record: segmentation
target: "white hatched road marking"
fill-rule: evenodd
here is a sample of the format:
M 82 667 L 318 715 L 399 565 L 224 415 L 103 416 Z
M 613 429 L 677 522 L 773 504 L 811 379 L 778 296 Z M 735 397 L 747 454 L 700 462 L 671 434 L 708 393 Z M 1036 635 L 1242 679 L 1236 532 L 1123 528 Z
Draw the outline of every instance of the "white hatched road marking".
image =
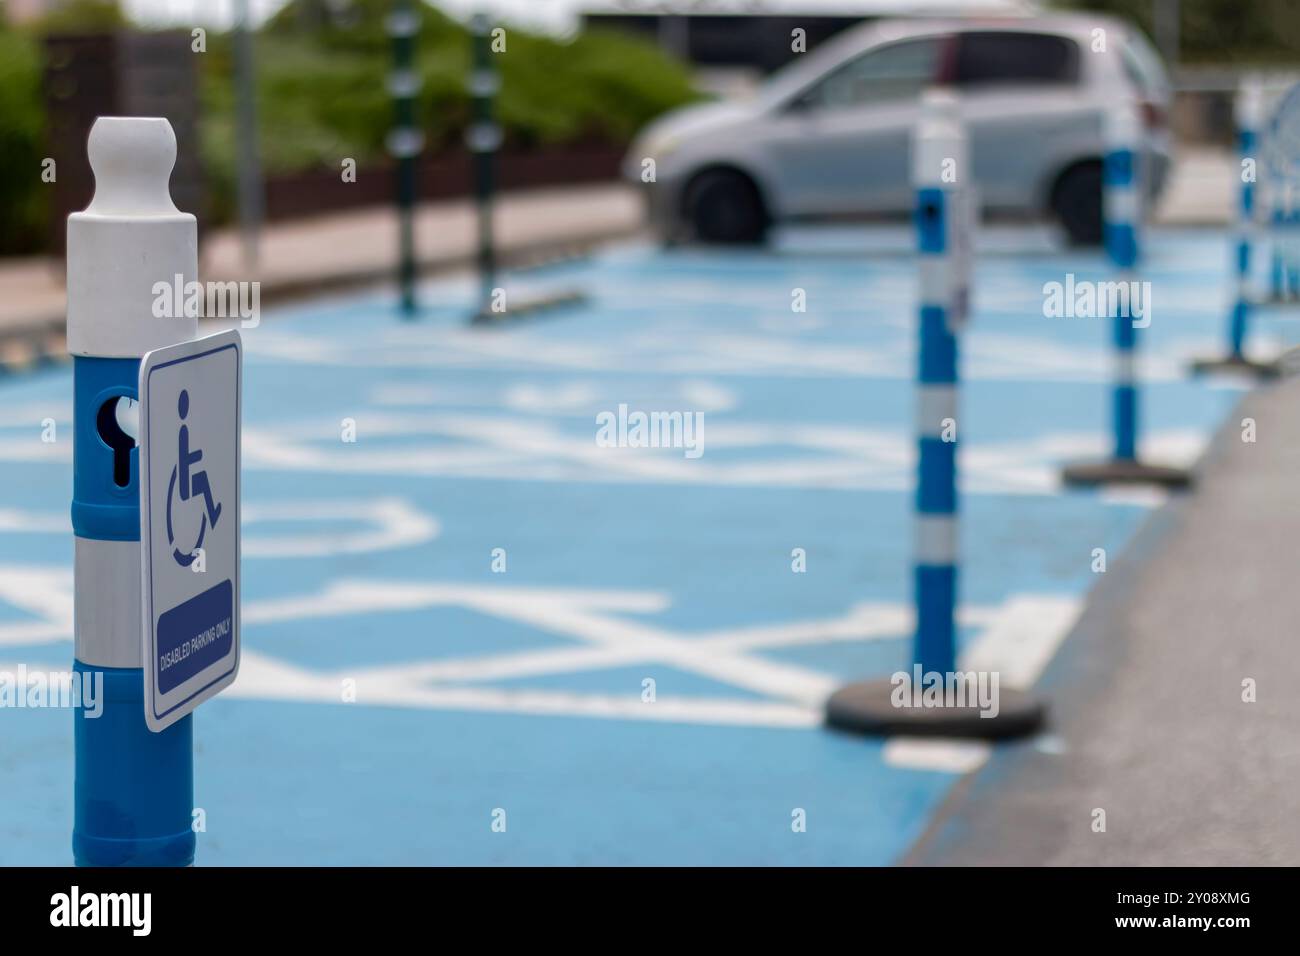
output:
M 862 603 L 838 617 L 685 634 L 619 616 L 660 612 L 670 605 L 665 594 L 645 591 L 602 591 L 342 580 L 307 595 L 247 603 L 244 612 L 245 625 L 445 607 L 469 609 L 581 642 L 581 646 L 321 671 L 295 665 L 258 650 L 245 651 L 240 677 L 226 695 L 254 699 L 343 704 L 343 681 L 354 681 L 356 703 L 368 705 L 808 729 L 821 725 L 823 700 L 841 681 L 830 675 L 756 656 L 753 651 L 836 641 L 861 641 L 904 637 L 911 628 L 911 608 L 885 603 Z M 961 666 L 999 670 L 1007 684 L 1032 684 L 1078 615 L 1079 601 L 1066 597 L 1022 594 L 997 607 L 963 608 L 962 624 L 983 628 Z M 659 696 L 652 704 L 641 701 L 639 686 L 621 695 L 482 686 L 479 682 L 607 669 L 634 664 L 664 665 L 763 695 L 766 699 Z M 72 576 L 65 568 L 29 569 L 0 566 L 0 598 L 39 617 L 38 621 L 0 624 L 0 646 L 71 640 Z M 964 772 L 979 764 L 981 749 L 949 742 L 894 741 L 886 743 L 885 761 L 913 769 Z

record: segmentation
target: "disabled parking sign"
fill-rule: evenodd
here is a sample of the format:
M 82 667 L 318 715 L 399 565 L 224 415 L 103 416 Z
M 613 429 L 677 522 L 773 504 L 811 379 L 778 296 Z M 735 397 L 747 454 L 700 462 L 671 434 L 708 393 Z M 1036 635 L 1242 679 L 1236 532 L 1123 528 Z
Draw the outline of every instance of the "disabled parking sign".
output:
M 242 348 L 238 331 L 233 330 L 151 351 L 142 358 L 139 376 L 139 430 L 145 715 L 149 729 L 158 733 L 234 681 L 239 663 L 240 439 Z

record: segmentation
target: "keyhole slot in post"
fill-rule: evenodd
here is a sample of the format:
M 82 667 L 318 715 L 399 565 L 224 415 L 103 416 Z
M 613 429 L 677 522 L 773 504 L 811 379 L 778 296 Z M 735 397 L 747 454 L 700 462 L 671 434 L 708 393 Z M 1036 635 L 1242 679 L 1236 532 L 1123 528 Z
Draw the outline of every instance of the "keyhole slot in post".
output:
M 113 396 L 104 402 L 98 410 L 96 425 L 99 438 L 113 451 L 113 479 L 116 486 L 125 488 L 129 486 L 131 478 L 131 451 L 136 447 L 136 439 L 123 428 L 123 420 L 130 421 L 130 413 L 134 413 L 134 402 L 126 396 Z

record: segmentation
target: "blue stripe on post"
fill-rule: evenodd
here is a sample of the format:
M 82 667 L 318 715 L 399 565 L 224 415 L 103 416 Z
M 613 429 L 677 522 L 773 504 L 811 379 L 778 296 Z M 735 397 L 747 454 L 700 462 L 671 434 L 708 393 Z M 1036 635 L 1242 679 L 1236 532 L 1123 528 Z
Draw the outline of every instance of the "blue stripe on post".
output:
M 74 658 L 74 671 L 88 681 L 92 673 L 102 675 L 104 708 L 97 717 L 78 707 L 74 712 L 74 744 L 75 752 L 73 857 L 77 866 L 188 866 L 194 862 L 197 833 L 192 829 L 193 795 L 193 717 L 189 714 L 159 733 L 150 732 L 143 718 L 143 670 L 92 666 Z
M 1243 353 L 1249 310 L 1249 304 L 1243 298 L 1239 298 L 1234 305 L 1230 325 L 1230 344 L 1232 357 L 1241 357 Z
M 914 569 L 915 598 L 917 617 L 913 658 L 925 672 L 947 673 L 956 670 L 956 646 L 955 617 L 957 568 L 952 564 L 935 565 L 918 563 Z M 957 510 L 956 467 L 956 442 L 944 442 L 939 436 L 918 436 L 918 477 L 915 506 L 918 517 L 929 515 L 953 515 Z M 920 305 L 919 319 L 918 385 L 957 385 L 957 340 L 949 327 L 946 305 Z M 915 218 L 919 251 L 922 257 L 941 256 L 948 252 L 947 194 L 939 187 L 918 188 Z
M 1275 300 L 1282 298 L 1285 285 L 1285 267 L 1279 245 L 1279 231 L 1284 221 L 1283 210 L 1275 205 L 1271 217 L 1270 244 L 1270 283 L 1272 296 Z M 1277 189 L 1274 184 L 1271 189 Z
M 1136 344 L 1136 330 L 1132 324 L 1131 305 L 1117 307 L 1113 327 L 1114 344 L 1119 361 L 1113 393 L 1112 407 L 1115 459 L 1133 461 L 1136 457 L 1137 431 L 1137 395 L 1135 383 L 1130 374 L 1118 374 L 1119 369 L 1133 369 L 1132 359 Z M 1123 279 L 1129 279 L 1139 257 L 1137 223 L 1126 220 L 1115 221 L 1106 218 L 1103 237 L 1106 252 L 1113 265 L 1124 272 Z M 1136 214 L 1137 158 L 1134 149 L 1122 147 L 1110 150 L 1105 156 L 1103 164 L 1103 183 L 1106 190 L 1112 192 L 1127 191 L 1135 193 L 1132 211 Z M 1114 213 L 1113 197 L 1108 205 L 1108 212 Z
M 920 664 L 923 672 L 949 673 L 956 671 L 956 636 L 953 610 L 956 604 L 957 568 L 953 565 L 917 565 L 914 570 L 915 599 L 917 610 L 917 625 L 914 654 L 915 662 Z
M 948 442 L 936 437 L 925 436 L 918 439 L 918 477 L 916 507 L 921 514 L 953 514 L 957 509 L 955 470 L 957 442 Z
M 1131 320 L 1131 308 L 1125 308 L 1123 304 L 1119 303 L 1115 311 L 1115 322 L 1113 328 L 1113 344 L 1121 353 L 1133 351 L 1136 345 L 1137 337 L 1137 331 Z
M 1118 148 L 1106 152 L 1103 163 L 1103 182 L 1104 186 L 1118 187 L 1131 186 L 1135 181 L 1135 154 L 1133 150 L 1126 148 Z
M 1117 376 L 1113 397 L 1113 424 L 1115 440 L 1115 459 L 1131 461 L 1136 459 L 1137 431 L 1137 397 L 1136 384 L 1131 377 Z M 1120 306 L 1116 311 L 1114 326 L 1114 344 L 1119 358 L 1127 363 L 1134 362 L 1137 332 L 1132 322 L 1130 309 Z
M 1238 278 L 1237 297 L 1233 307 L 1230 323 L 1229 337 L 1230 353 L 1234 358 L 1242 357 L 1249 315 L 1249 306 L 1244 293 L 1245 283 L 1250 273 L 1251 244 L 1248 230 L 1253 219 L 1255 190 L 1253 182 L 1243 178 L 1241 191 L 1239 211 L 1242 230 L 1236 249 L 1236 269 Z M 1256 136 L 1253 130 L 1241 129 L 1238 136 L 1240 152 L 1243 159 L 1251 157 L 1256 148 Z
M 924 384 L 951 384 L 957 381 L 957 340 L 948 327 L 946 309 L 936 306 L 922 306 L 920 317 L 919 381 Z
M 1111 261 L 1121 268 L 1130 268 L 1136 263 L 1137 247 L 1135 224 L 1128 221 L 1113 221 L 1107 220 L 1104 225 L 1104 244 Z M 1103 188 L 1110 191 L 1135 188 L 1136 170 L 1136 160 L 1134 151 L 1127 148 L 1118 148 L 1110 151 L 1105 155 L 1103 163 Z
M 1113 398 L 1114 402 L 1115 459 L 1125 461 L 1136 460 L 1137 400 L 1136 386 L 1130 384 L 1118 384 L 1115 389 Z
M 1114 265 L 1122 269 L 1131 269 L 1137 264 L 1138 252 L 1136 230 L 1133 224 L 1124 222 L 1115 223 L 1107 222 L 1104 229 L 1104 245 L 1109 258 Z
M 116 452 L 103 441 L 98 432 L 98 416 L 104 403 L 116 395 L 137 399 L 139 359 L 74 356 L 74 410 L 73 497 L 71 507 L 71 520 L 75 536 L 87 539 L 119 541 L 136 541 L 140 540 L 139 473 L 138 448 L 128 451 L 129 482 L 121 487 L 106 483 L 104 477 L 114 475 Z
M 915 221 L 918 239 L 918 249 L 921 254 L 943 254 L 946 250 L 946 197 L 942 189 L 935 187 L 928 187 L 917 190 L 917 204 L 915 212 Z

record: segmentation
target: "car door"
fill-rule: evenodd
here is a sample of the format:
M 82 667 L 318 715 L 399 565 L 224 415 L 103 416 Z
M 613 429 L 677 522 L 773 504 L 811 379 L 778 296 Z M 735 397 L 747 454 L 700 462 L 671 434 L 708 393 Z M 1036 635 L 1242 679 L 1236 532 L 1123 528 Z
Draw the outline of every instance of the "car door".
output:
M 841 64 L 778 107 L 765 126 L 762 144 L 775 186 L 776 200 L 782 216 L 815 216 L 903 211 L 910 208 L 909 141 L 921 92 L 934 82 L 948 37 L 933 35 L 892 42 L 873 48 Z

